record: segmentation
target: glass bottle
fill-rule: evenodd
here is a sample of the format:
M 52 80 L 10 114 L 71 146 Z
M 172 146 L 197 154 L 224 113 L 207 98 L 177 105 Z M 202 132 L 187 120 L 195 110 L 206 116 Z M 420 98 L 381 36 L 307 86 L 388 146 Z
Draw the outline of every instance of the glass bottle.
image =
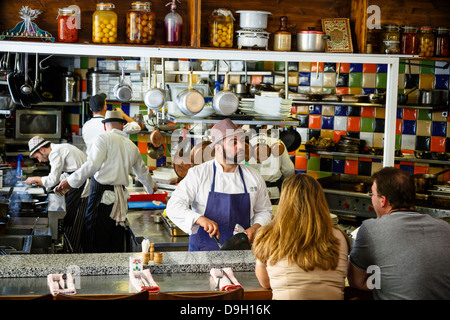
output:
M 433 33 L 432 32 L 432 28 L 427 26 L 420 28 L 419 39 L 419 54 L 420 56 L 431 57 L 434 55 L 435 41 L 435 37 Z
M 440 27 L 436 29 L 437 34 L 436 41 L 436 48 L 435 55 L 437 56 L 444 57 L 448 57 L 449 55 L 449 29 L 442 27 Z
M 417 55 L 418 53 L 418 42 L 417 27 L 411 26 L 403 26 L 402 28 L 401 39 L 401 54 Z
M 287 30 L 287 20 L 288 20 L 286 16 L 282 16 L 280 19 L 280 26 L 279 30 L 276 31 L 274 35 L 274 51 L 290 51 L 291 49 L 291 40 L 292 36 L 290 32 L 288 31 Z
M 126 31 L 127 37 L 127 43 L 148 44 L 153 44 L 155 41 L 156 21 L 155 16 L 155 12 L 151 11 L 151 2 L 142 2 L 138 1 L 131 4 L 131 9 L 127 13 L 127 27 Z
M 171 5 L 171 12 L 166 15 L 164 20 L 165 32 L 165 39 L 167 45 L 181 45 L 182 41 L 182 31 L 183 21 L 181 16 L 175 11 L 176 7 L 176 0 L 171 0 L 173 1 L 165 5 Z
M 213 12 L 209 20 L 209 45 L 215 47 L 224 47 L 231 48 L 233 45 L 234 18 L 231 11 L 226 9 L 217 9 L 213 11 Z
M 115 7 L 113 3 L 104 3 L 102 2 L 97 4 L 96 10 L 93 15 L 92 28 L 92 41 L 95 43 L 117 43 L 117 15 L 114 11 Z
M 79 36 L 77 25 L 77 19 L 79 19 L 79 13 L 73 8 L 59 8 L 58 11 L 57 24 L 58 22 L 58 42 L 67 42 L 69 43 L 78 42 Z
M 384 25 L 381 34 L 381 41 L 380 45 L 381 49 L 381 53 L 392 54 L 399 54 L 400 52 L 400 36 L 399 29 L 397 25 Z

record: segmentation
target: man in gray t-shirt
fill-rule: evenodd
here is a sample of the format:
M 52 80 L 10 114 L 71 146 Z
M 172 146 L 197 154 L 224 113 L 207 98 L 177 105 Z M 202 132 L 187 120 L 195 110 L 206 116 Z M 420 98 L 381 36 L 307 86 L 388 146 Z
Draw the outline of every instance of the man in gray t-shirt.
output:
M 375 299 L 450 299 L 450 225 L 444 221 L 417 212 L 412 205 L 415 197 L 415 190 L 413 180 L 409 174 L 396 168 L 385 168 L 373 175 L 372 200 L 378 218 L 365 220 L 359 229 L 354 246 L 349 257 L 348 281 L 351 286 L 361 289 L 371 289 Z

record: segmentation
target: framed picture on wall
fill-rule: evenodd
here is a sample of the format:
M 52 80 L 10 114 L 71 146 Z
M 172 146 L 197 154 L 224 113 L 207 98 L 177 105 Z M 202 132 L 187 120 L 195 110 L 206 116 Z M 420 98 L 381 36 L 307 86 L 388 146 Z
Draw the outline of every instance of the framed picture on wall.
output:
M 326 52 L 353 53 L 353 48 L 351 34 L 350 23 L 348 18 L 327 18 L 321 19 L 322 25 L 322 29 L 328 37 L 330 38 L 326 40 Z

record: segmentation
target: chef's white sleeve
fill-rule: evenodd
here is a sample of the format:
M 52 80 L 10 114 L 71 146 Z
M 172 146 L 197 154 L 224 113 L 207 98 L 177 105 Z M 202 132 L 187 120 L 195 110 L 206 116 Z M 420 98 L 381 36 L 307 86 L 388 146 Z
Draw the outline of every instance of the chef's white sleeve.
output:
M 259 184 L 260 186 L 257 191 L 256 201 L 254 202 L 253 209 L 253 215 L 251 223 L 253 224 L 258 223 L 262 226 L 267 224 L 271 221 L 272 217 L 272 206 L 264 179 L 260 175 L 259 180 Z
M 136 134 L 140 132 L 141 131 L 141 127 L 140 126 L 137 122 L 133 121 L 132 121 L 125 124 L 122 131 L 127 134 Z
M 143 161 L 141 156 L 137 150 L 137 154 L 136 157 L 137 159 L 135 163 L 132 168 L 135 174 L 138 179 L 143 185 L 146 190 L 149 194 L 152 194 L 153 192 L 154 183 L 148 168 Z
M 51 170 L 48 176 L 42 177 L 41 179 L 43 186 L 47 189 L 51 188 L 59 183 L 60 178 L 62 171 L 62 170 L 64 163 L 64 159 L 63 159 L 61 154 L 59 153 L 53 152 L 55 153 L 50 153 L 49 157 L 50 167 L 51 165 Z
M 198 191 L 199 183 L 192 171 L 194 170 L 189 170 L 186 176 L 179 184 L 171 196 L 167 204 L 166 211 L 168 216 L 180 229 L 189 234 L 195 234 L 200 227 L 194 223 L 202 215 L 190 209 L 190 206 L 194 200 Z

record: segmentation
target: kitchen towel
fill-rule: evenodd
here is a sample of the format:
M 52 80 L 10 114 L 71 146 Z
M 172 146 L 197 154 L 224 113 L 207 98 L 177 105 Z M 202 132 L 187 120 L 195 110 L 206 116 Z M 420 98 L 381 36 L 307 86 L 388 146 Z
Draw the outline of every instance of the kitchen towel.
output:
M 49 274 L 47 277 L 47 283 L 49 287 L 50 291 L 53 296 L 57 295 L 59 293 L 67 295 L 71 295 L 76 294 L 76 290 L 73 277 L 72 277 L 71 273 L 66 273 L 67 277 L 65 281 L 64 280 L 62 276 L 64 275 L 62 274 Z M 64 289 L 65 287 L 65 282 L 66 284 L 66 289 Z
M 231 268 L 227 267 L 228 268 L 222 268 L 220 269 L 216 268 L 212 268 L 210 271 L 211 276 L 213 279 L 214 284 L 216 285 L 219 279 L 220 279 L 219 287 L 220 291 L 232 291 L 242 287 L 241 285 L 235 277 L 233 272 Z M 222 274 L 223 278 L 219 278 L 220 274 Z
M 149 269 L 146 269 L 142 271 L 131 271 L 129 275 L 130 275 L 130 279 L 131 283 L 136 290 L 138 291 L 142 291 L 146 290 L 149 292 L 153 293 L 157 293 L 161 290 L 157 284 L 153 279 Z

